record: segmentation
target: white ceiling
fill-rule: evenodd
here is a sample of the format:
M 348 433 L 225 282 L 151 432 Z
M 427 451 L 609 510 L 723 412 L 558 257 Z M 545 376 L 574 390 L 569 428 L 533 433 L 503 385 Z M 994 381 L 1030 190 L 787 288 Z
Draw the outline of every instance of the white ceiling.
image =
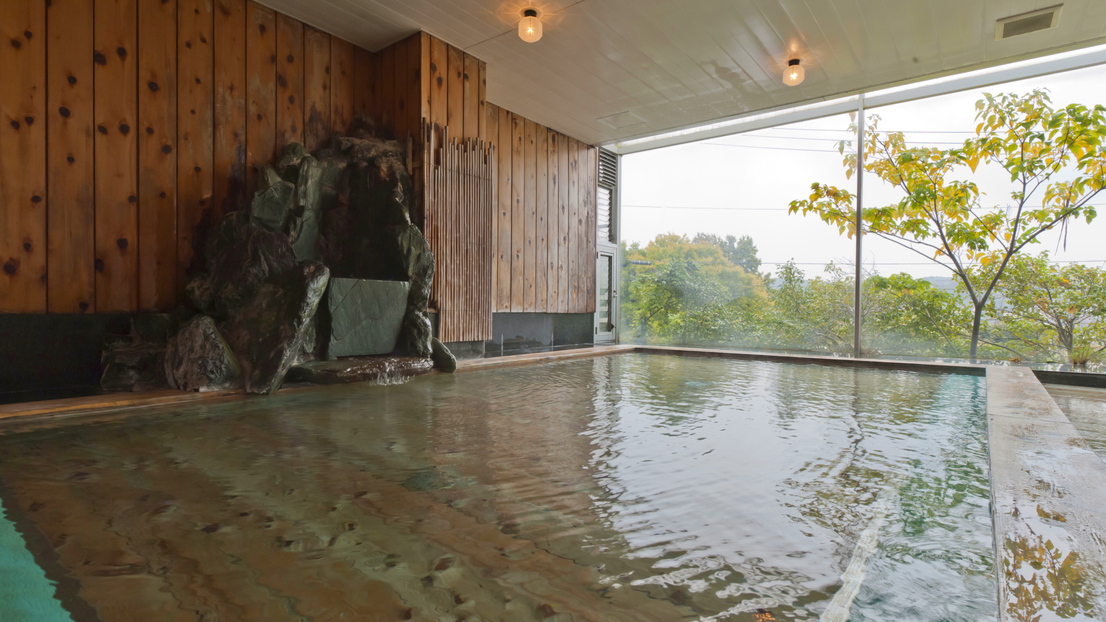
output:
M 1058 27 L 995 42 L 995 20 L 1053 5 L 1053 0 L 381 0 L 262 0 L 266 5 L 374 51 L 422 29 L 488 62 L 487 100 L 592 144 L 609 143 L 737 115 L 983 67 L 1106 41 L 1106 0 L 1065 0 Z M 531 6 L 541 11 L 545 37 L 536 44 L 524 43 L 513 33 L 523 8 Z M 807 80 L 796 88 L 781 83 L 782 70 L 790 57 L 802 58 Z

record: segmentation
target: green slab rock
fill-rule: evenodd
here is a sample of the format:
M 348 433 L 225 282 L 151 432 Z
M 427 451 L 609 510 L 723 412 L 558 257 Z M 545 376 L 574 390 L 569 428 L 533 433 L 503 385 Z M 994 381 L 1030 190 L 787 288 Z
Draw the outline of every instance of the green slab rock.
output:
M 329 358 L 386 354 L 394 350 L 407 306 L 409 283 L 405 281 L 391 281 L 339 278 L 330 279 L 327 297 L 331 323 L 330 338 L 327 353 Z

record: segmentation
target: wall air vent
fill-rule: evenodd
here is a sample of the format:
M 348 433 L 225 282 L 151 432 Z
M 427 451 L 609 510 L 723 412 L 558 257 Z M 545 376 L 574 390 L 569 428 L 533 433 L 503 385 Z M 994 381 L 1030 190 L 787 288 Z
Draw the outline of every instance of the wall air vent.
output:
M 1062 4 L 1051 7 L 1002 19 L 996 21 L 996 41 L 1056 27 L 1061 13 Z

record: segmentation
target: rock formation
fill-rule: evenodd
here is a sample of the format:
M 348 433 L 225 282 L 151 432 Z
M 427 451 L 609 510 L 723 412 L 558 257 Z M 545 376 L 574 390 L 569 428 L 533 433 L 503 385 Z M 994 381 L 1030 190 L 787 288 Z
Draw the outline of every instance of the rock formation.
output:
M 395 355 L 434 360 L 439 367 L 452 372 L 456 362 L 443 344 L 434 339 L 427 309 L 434 270 L 434 257 L 419 228 L 412 223 L 409 207 L 412 185 L 400 143 L 373 138 L 369 131 L 355 127 L 350 136 L 336 139 L 333 147 L 310 155 L 301 144 L 289 145 L 279 160 L 259 171 L 257 191 L 249 205 L 225 215 L 205 237 L 201 269 L 186 285 L 188 308 L 176 313 L 159 344 L 132 341 L 106 349 L 104 388 L 119 391 L 137 378 L 151 383 L 149 367 L 157 367 L 170 387 L 185 390 L 213 390 L 240 386 L 253 393 L 270 393 L 278 389 L 292 366 L 317 359 L 387 350 L 393 342 Z M 376 291 L 399 298 L 393 301 L 341 302 L 352 291 Z M 368 315 L 387 315 L 392 328 L 369 328 L 357 313 L 362 305 Z M 333 339 L 333 323 L 359 329 L 357 340 Z M 341 278 L 335 300 L 322 304 L 331 277 Z M 404 283 L 357 286 L 346 280 L 404 281 Z

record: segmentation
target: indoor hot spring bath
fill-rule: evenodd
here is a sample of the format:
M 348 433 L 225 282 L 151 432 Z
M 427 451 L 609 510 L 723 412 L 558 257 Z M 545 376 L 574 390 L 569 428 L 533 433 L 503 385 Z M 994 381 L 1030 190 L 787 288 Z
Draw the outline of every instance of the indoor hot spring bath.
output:
M 126 411 L 81 424 L 7 428 L 0 440 L 0 565 L 6 577 L 0 619 L 45 621 L 308 620 L 671 620 L 982 621 L 997 617 L 987 446 L 985 380 L 973 375 L 639 354 L 423 376 L 399 386 L 351 385 L 280 392 L 271 397 Z

